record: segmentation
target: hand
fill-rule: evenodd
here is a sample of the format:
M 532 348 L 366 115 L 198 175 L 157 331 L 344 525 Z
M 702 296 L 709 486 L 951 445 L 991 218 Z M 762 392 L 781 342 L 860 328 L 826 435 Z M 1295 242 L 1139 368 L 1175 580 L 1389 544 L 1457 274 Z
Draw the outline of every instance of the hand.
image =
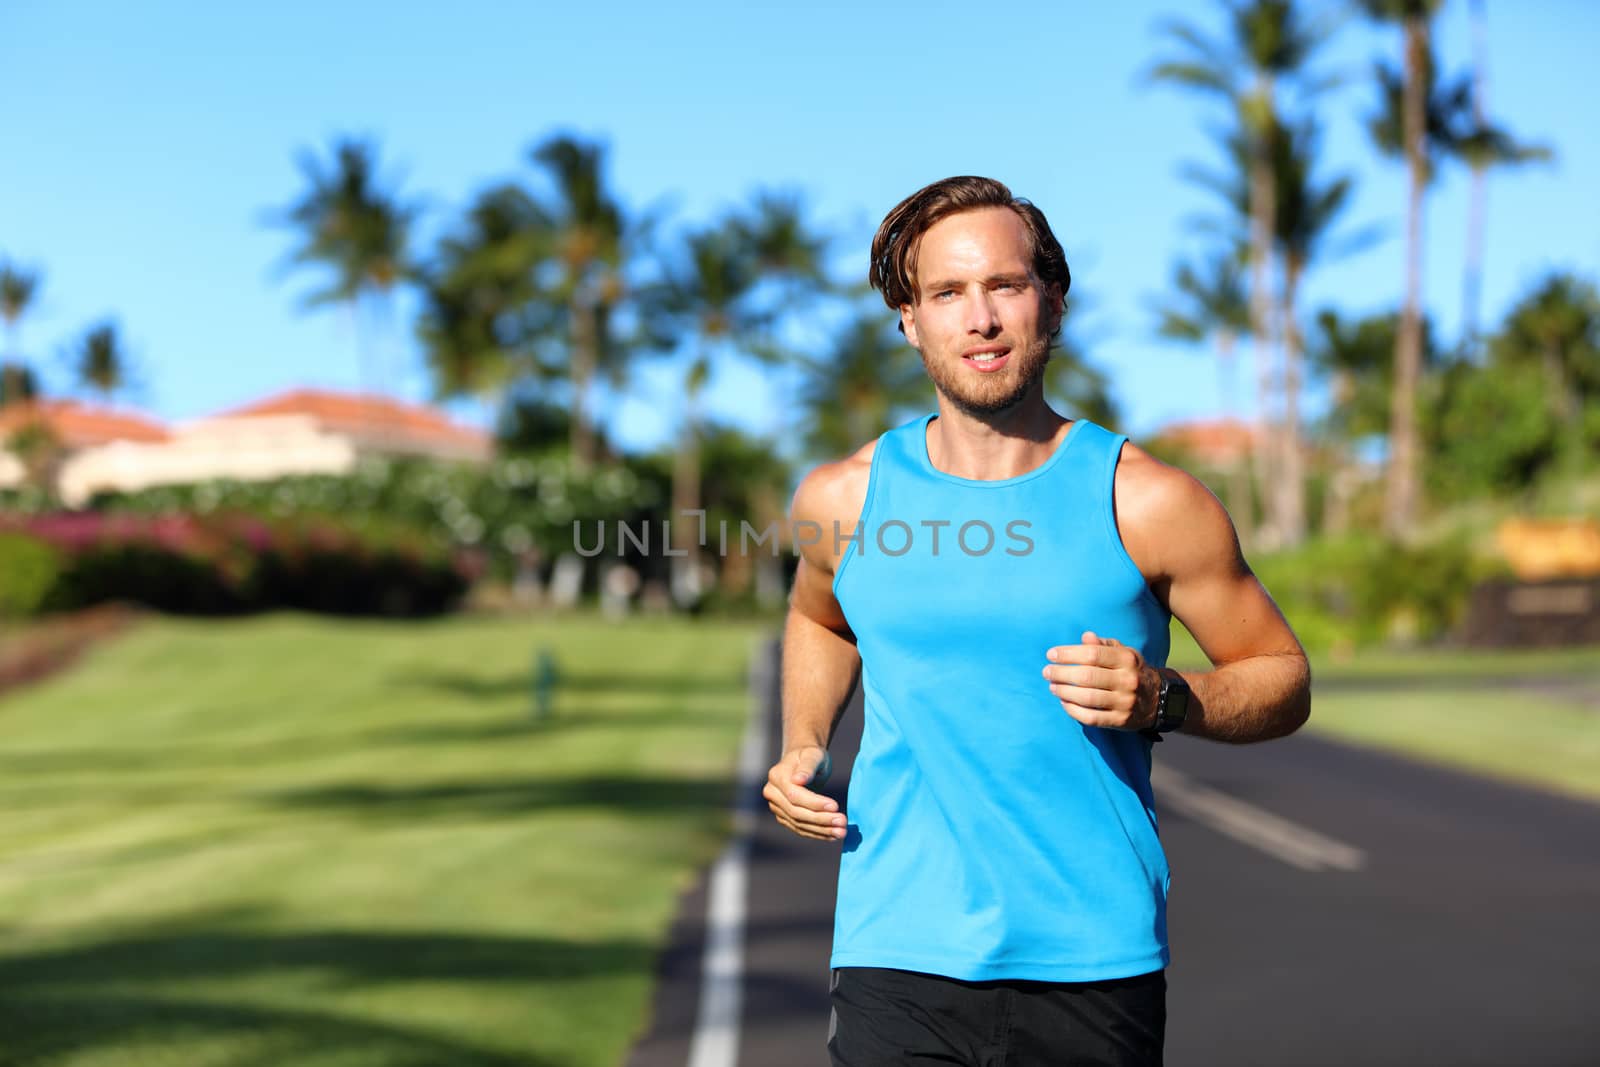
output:
M 811 745 L 790 749 L 770 770 L 763 794 L 779 823 L 798 835 L 819 840 L 835 841 L 845 837 L 846 816 L 839 812 L 838 805 L 831 797 L 804 788 L 812 779 L 825 753 L 823 747 Z
M 1091 631 L 1082 634 L 1082 644 L 1053 647 L 1046 652 L 1050 663 L 1043 670 L 1044 677 L 1052 683 L 1049 688 L 1069 715 L 1086 726 L 1136 731 L 1154 726 L 1161 678 L 1155 669 L 1147 666 L 1139 652 L 1112 639 L 1099 637 Z

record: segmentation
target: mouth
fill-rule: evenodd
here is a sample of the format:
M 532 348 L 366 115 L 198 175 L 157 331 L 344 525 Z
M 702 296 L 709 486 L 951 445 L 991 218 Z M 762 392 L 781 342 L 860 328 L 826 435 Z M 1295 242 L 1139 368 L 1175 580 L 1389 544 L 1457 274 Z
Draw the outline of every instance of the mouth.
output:
M 982 373 L 992 373 L 1002 369 L 1009 360 L 1010 349 L 995 349 L 993 350 L 978 350 L 966 353 L 962 357 L 962 361 L 970 367 Z

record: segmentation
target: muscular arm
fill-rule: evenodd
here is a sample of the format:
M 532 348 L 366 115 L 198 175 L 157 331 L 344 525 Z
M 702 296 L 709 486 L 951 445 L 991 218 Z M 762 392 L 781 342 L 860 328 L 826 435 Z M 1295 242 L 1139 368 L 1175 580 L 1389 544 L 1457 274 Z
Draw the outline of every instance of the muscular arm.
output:
M 1305 723 L 1310 715 L 1310 669 L 1304 650 L 1278 608 L 1244 560 L 1233 524 L 1219 501 L 1192 476 L 1158 462 L 1130 444 L 1125 446 L 1115 485 L 1118 520 L 1128 552 L 1150 581 L 1153 592 L 1188 629 L 1214 666 L 1210 671 L 1177 671 L 1193 690 L 1183 732 L 1223 742 L 1246 743 L 1288 735 Z M 1154 718 L 1153 698 L 1145 700 L 1150 721 Z
M 801 746 L 827 748 L 859 675 L 860 659 L 854 639 L 831 592 L 832 575 L 802 557 L 796 577 L 784 630 L 782 668 L 783 752 L 788 752 Z
M 833 799 L 806 788 L 828 745 L 861 670 L 855 638 L 831 589 L 838 564 L 832 533 L 836 521 L 841 530 L 849 530 L 858 522 L 870 466 L 870 446 L 848 459 L 816 469 L 800 484 L 791 509 L 792 528 L 825 531 L 815 544 L 803 544 L 785 626 L 782 663 L 783 756 L 770 770 L 763 794 L 778 821 L 801 836 L 835 841 L 845 835 L 844 818 Z

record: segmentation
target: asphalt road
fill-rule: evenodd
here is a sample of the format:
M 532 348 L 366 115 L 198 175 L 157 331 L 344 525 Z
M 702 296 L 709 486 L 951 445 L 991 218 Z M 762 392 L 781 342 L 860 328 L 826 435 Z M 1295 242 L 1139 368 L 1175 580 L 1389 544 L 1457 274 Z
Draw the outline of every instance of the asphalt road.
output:
M 1302 735 L 1262 745 L 1237 747 L 1173 738 L 1157 749 L 1156 792 L 1162 839 L 1171 864 L 1168 1064 L 1174 1067 L 1307 1067 L 1363 1065 L 1523 1067 L 1600 1064 L 1600 807 Z M 794 838 L 773 822 L 762 804 L 747 841 L 748 872 L 736 1067 L 826 1067 L 827 981 L 838 846 Z M 684 900 L 662 968 L 651 1032 L 635 1048 L 627 1067 L 686 1067 L 696 1023 L 708 893 L 704 879 Z M 833 746 L 836 772 L 828 790 L 843 801 L 861 724 L 858 694 Z M 777 757 L 776 671 L 766 674 L 760 695 L 769 723 L 769 757 Z

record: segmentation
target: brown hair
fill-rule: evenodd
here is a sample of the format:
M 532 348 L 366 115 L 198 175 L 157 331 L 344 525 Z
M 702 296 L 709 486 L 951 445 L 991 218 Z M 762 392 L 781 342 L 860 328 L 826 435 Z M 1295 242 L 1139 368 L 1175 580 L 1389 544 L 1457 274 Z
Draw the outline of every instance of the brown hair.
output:
M 974 176 L 956 176 L 932 183 L 905 199 L 886 215 L 873 240 L 868 280 L 892 310 L 915 302 L 916 255 L 921 238 L 937 221 L 960 212 L 989 207 L 1007 207 L 1016 213 L 1028 231 L 1033 272 L 1044 285 L 1058 285 L 1063 300 L 1070 286 L 1070 273 L 1062 248 L 1041 211 L 1028 200 L 1014 196 L 1006 185 L 993 179 Z

